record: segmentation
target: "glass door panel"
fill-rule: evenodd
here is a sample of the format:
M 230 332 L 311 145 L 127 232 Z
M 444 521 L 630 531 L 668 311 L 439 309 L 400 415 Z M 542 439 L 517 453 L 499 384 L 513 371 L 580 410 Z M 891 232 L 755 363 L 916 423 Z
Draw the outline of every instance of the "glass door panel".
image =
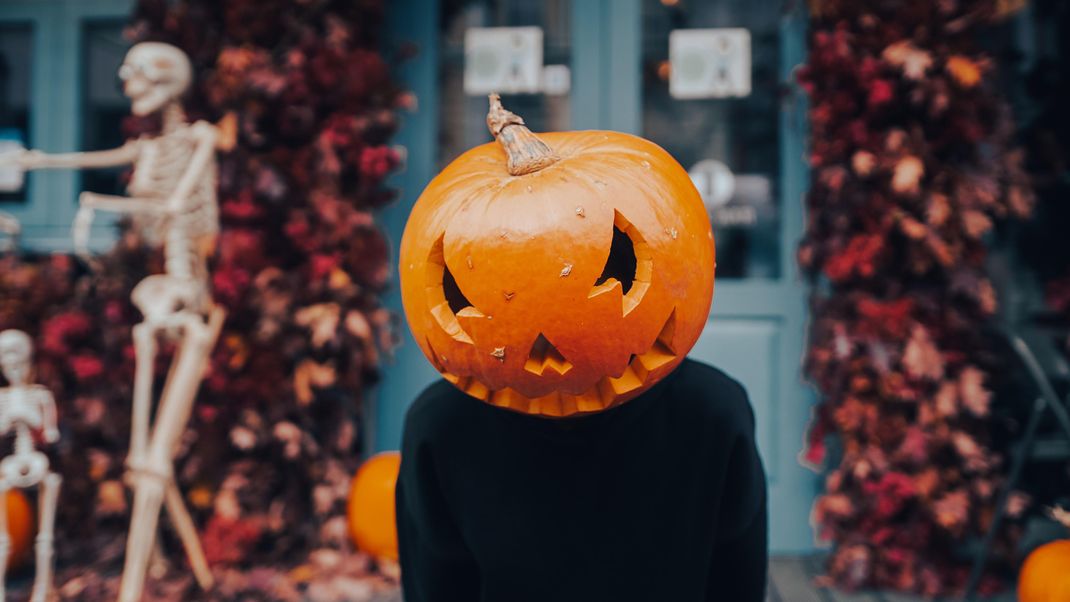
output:
M 18 142 L 25 147 L 32 147 L 33 142 L 30 129 L 31 83 L 34 33 L 32 25 L 27 23 L 0 23 L 0 153 L 11 151 Z M 26 178 L 18 190 L 0 190 L 0 209 L 26 200 Z M 5 178 L 9 174 L 5 173 L 1 177 Z
M 715 230 L 718 258 L 717 278 L 778 278 L 781 274 L 781 214 L 778 175 L 780 171 L 780 86 L 779 81 L 781 0 L 721 0 L 714 2 L 679 0 L 643 0 L 641 66 L 642 134 L 668 150 L 688 170 L 703 195 Z M 673 67 L 693 74 L 707 68 L 721 69 L 712 52 L 688 56 L 680 52 L 674 66 L 670 60 L 670 35 L 675 31 L 711 28 L 743 28 L 748 41 L 750 91 L 747 95 L 709 98 L 690 98 L 678 89 L 674 95 L 670 88 Z
M 130 102 L 122 93 L 117 73 L 130 43 L 122 36 L 125 20 L 85 20 L 82 26 L 83 51 L 81 55 L 81 143 L 78 148 L 85 150 L 100 150 L 120 147 L 124 142 L 121 122 L 129 113 Z M 126 167 L 88 170 L 81 172 L 82 184 L 81 189 L 107 194 L 124 194 L 124 187 L 120 179 Z
M 467 149 L 491 140 L 486 127 L 487 100 L 484 94 L 467 94 L 464 89 L 465 65 L 465 36 L 471 28 L 496 27 L 540 27 L 543 33 L 543 65 L 571 65 L 570 0 L 551 0 L 544 2 L 532 2 L 524 0 L 473 0 L 468 2 L 443 2 L 439 70 L 440 92 L 440 117 L 438 167 L 442 168 Z M 510 110 L 522 116 L 533 131 L 557 131 L 570 129 L 570 103 L 567 91 L 559 94 L 534 93 L 516 94 L 502 94 L 503 104 Z

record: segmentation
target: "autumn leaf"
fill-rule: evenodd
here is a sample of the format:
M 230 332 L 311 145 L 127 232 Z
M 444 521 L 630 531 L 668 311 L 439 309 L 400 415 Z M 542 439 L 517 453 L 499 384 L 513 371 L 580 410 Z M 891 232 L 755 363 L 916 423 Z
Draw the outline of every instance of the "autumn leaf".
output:
M 944 380 L 934 397 L 934 408 L 937 415 L 941 418 L 947 418 L 955 415 L 958 410 L 958 388 L 956 383 Z
M 926 219 L 929 224 L 937 227 L 943 225 L 951 214 L 951 208 L 948 197 L 942 194 L 934 193 L 929 196 L 929 202 L 926 211 Z
M 959 373 L 958 388 L 963 404 L 972 414 L 978 417 L 986 417 L 990 411 L 990 402 L 993 394 L 984 388 L 985 373 L 974 366 L 967 366 Z
M 949 531 L 956 531 L 964 525 L 968 517 L 969 503 L 969 497 L 966 491 L 956 490 L 935 501 L 932 507 L 932 511 L 937 524 Z
M 904 40 L 890 45 L 882 52 L 882 58 L 889 63 L 899 68 L 907 79 L 916 80 L 921 80 L 933 62 L 931 55 L 927 52 L 918 48 L 908 41 Z
M 340 318 L 341 307 L 335 303 L 322 303 L 302 308 L 295 313 L 295 322 L 299 325 L 311 329 L 311 340 L 313 347 L 322 347 L 335 337 Z
M 296 398 L 301 405 L 307 405 L 314 399 L 313 389 L 328 387 L 336 383 L 337 375 L 334 366 L 329 364 L 321 364 L 310 359 L 306 359 L 300 363 L 294 371 L 293 384 Z
M 935 380 L 941 378 L 944 373 L 944 366 L 943 357 L 931 339 L 927 330 L 918 324 L 912 331 L 911 336 L 904 351 L 902 362 L 906 368 L 907 374 L 915 378 L 926 378 Z
M 907 155 L 899 160 L 894 167 L 892 181 L 892 189 L 897 193 L 903 195 L 913 195 L 919 192 L 920 181 L 925 172 L 924 165 L 922 161 L 917 157 L 911 155 Z
M 990 230 L 993 224 L 991 220 L 987 215 L 980 211 L 974 210 L 965 210 L 962 215 L 962 221 L 966 234 L 972 238 L 978 239 Z
M 856 151 L 852 157 L 851 163 L 853 171 L 858 175 L 862 177 L 866 177 L 871 174 L 877 163 L 876 157 L 872 153 L 865 151 Z
M 949 57 L 946 63 L 946 69 L 956 83 L 964 88 L 971 88 L 975 86 L 980 82 L 982 74 L 981 66 L 976 62 L 962 55 L 954 55 Z

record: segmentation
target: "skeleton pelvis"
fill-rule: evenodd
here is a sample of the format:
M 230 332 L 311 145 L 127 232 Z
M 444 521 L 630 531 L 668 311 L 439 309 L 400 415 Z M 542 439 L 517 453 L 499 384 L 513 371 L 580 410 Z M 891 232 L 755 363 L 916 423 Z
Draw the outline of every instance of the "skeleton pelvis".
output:
M 24 488 L 37 484 L 44 476 L 48 469 L 48 460 L 44 453 L 37 451 L 26 453 L 18 453 L 4 458 L 0 463 L 0 479 L 15 487 Z
M 205 297 L 202 283 L 195 279 L 177 277 L 164 274 L 147 276 L 132 290 L 131 299 L 149 322 L 169 317 L 182 310 L 188 310 L 201 313 Z

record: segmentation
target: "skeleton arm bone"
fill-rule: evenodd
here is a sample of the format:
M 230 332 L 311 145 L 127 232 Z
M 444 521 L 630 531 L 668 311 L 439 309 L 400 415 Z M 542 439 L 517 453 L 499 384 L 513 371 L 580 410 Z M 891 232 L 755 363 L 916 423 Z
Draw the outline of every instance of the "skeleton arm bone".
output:
M 166 213 L 168 209 L 161 199 L 138 197 L 125 197 L 87 192 L 80 194 L 80 206 L 85 209 L 132 213 L 154 213 L 159 214 Z
M 204 177 L 207 169 L 214 157 L 217 138 L 217 132 L 215 127 L 203 122 L 199 122 L 193 126 L 197 137 L 197 145 L 189 164 L 174 190 L 168 197 L 167 210 L 172 213 L 178 213 L 185 210 L 187 201 L 198 184 Z
M 57 417 L 56 404 L 54 398 L 50 392 L 46 390 L 41 390 L 39 394 L 39 402 L 42 415 L 42 433 L 46 442 L 51 443 L 58 441 L 59 437 L 57 422 Z
M 75 217 L 72 227 L 72 235 L 76 251 L 83 256 L 88 254 L 88 245 L 90 230 L 93 221 L 95 210 L 101 210 L 126 213 L 150 213 L 161 214 L 167 212 L 167 208 L 160 199 L 129 197 L 124 197 L 87 192 L 83 192 L 79 198 L 80 207 Z
M 49 154 L 36 150 L 26 150 L 0 156 L 0 164 L 13 164 L 25 170 L 52 168 L 98 168 L 124 165 L 134 163 L 138 156 L 138 143 L 135 139 L 118 148 L 108 150 L 53 154 Z

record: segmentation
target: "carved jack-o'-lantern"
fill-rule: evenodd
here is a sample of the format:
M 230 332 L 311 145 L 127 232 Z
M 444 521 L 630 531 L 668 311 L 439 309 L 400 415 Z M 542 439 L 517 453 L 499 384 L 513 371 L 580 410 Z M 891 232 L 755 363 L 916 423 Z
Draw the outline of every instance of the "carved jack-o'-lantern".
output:
M 427 187 L 413 208 L 403 235 L 399 265 L 404 306 L 409 325 L 424 353 L 443 376 L 468 394 L 498 406 L 533 414 L 560 416 L 599 411 L 633 398 L 674 369 L 693 345 L 707 319 L 713 292 L 714 240 L 706 210 L 686 171 L 664 150 L 645 139 L 609 131 L 533 134 L 492 95 L 488 126 L 497 141 L 471 149 L 445 168 Z

